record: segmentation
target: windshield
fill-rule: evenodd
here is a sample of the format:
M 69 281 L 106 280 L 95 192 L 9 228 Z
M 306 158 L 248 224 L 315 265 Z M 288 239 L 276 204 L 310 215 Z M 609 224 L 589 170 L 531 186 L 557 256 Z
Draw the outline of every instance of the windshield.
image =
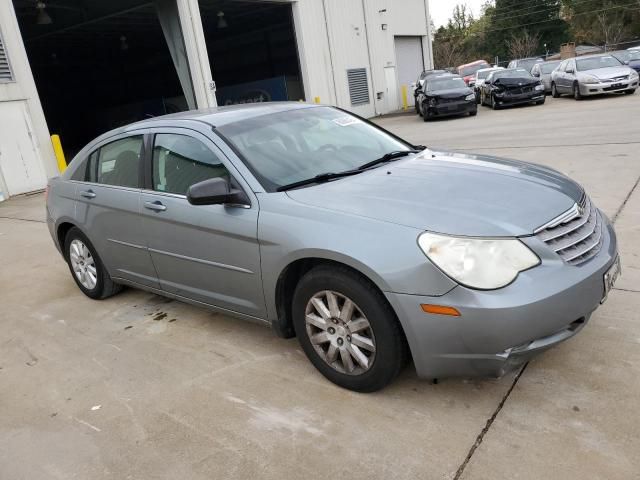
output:
M 497 70 L 485 70 L 483 71 L 478 71 L 476 75 L 476 77 L 479 81 L 480 80 L 484 79 L 492 72 Z
M 522 68 L 526 70 L 526 71 L 530 71 L 533 66 L 537 63 L 541 63 L 543 61 L 540 59 L 525 59 L 523 60 L 519 60 L 517 64 L 519 68 Z
M 596 69 L 611 67 L 616 67 L 622 65 L 622 63 L 614 57 L 610 55 L 595 57 L 580 59 L 576 60 L 577 70 L 580 71 L 586 71 Z
M 557 68 L 560 63 L 560 61 L 556 61 L 558 62 L 554 62 L 546 63 L 540 66 L 541 70 L 543 74 L 548 74 L 550 73 Z
M 220 126 L 217 130 L 240 152 L 247 166 L 267 191 L 272 192 L 282 186 L 329 172 L 337 173 L 356 168 L 393 151 L 411 150 L 409 145 L 368 123 L 343 111 L 329 107 L 314 107 L 297 109 L 254 117 Z
M 472 75 L 479 70 L 485 68 L 490 65 L 486 63 L 482 63 L 477 65 L 467 66 L 462 68 L 460 74 L 463 76 L 467 76 Z
M 427 91 L 432 91 L 454 89 L 465 88 L 467 87 L 464 81 L 460 78 L 437 78 L 427 81 Z
M 492 75 L 494 79 L 505 78 L 514 78 L 531 77 L 531 74 L 526 70 L 522 68 L 516 68 L 518 69 L 507 70 L 496 72 Z
M 633 60 L 640 60 L 640 50 L 638 51 L 630 51 L 628 60 L 630 61 Z

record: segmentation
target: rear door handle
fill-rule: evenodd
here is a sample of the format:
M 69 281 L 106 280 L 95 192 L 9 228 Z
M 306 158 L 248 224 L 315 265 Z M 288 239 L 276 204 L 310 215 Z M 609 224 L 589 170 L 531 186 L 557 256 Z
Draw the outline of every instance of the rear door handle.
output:
M 80 195 L 86 198 L 91 199 L 96 197 L 96 194 L 91 190 L 87 190 L 89 191 L 82 191 L 81 190 Z
M 153 201 L 155 202 L 146 201 L 148 202 L 144 202 L 144 207 L 151 210 L 156 211 L 164 211 L 168 208 L 159 201 Z

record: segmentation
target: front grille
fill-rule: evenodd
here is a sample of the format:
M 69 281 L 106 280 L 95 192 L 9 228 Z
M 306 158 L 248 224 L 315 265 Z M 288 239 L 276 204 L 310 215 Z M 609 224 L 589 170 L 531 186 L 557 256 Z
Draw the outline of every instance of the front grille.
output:
M 521 87 L 509 88 L 507 91 L 512 94 L 522 94 L 532 92 L 534 87 L 528 86 L 524 86 L 526 87 Z
M 617 82 L 630 79 L 629 78 L 629 75 L 622 75 L 624 76 L 620 76 L 612 78 L 608 80 L 603 80 L 606 81 L 613 82 Z
M 544 242 L 566 262 L 571 265 L 580 265 L 596 255 L 601 248 L 603 239 L 602 230 L 602 218 L 597 208 L 593 206 L 590 200 L 585 194 L 579 203 L 574 205 L 571 209 L 534 232 L 538 238 Z

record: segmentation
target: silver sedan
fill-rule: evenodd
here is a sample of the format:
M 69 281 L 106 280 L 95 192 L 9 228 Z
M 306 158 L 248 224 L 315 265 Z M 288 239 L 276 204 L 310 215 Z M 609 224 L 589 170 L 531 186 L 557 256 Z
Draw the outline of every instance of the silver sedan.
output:
M 49 181 L 46 215 L 50 232 L 80 290 L 92 299 L 105 299 L 128 285 L 270 326 L 280 337 L 297 337 L 310 362 L 328 379 L 345 388 L 364 392 L 380 389 L 393 380 L 411 357 L 420 377 L 499 375 L 579 332 L 606 297 L 620 271 L 614 227 L 575 181 L 547 167 L 485 156 L 439 152 L 407 142 L 369 122 L 338 109 L 295 102 L 233 106 L 153 118 L 106 133 L 83 148 L 62 175 Z
M 609 93 L 623 92 L 627 94 L 633 94 L 639 86 L 639 77 L 637 72 L 625 65 L 612 55 L 592 55 L 564 60 L 551 74 L 551 88 L 553 97 L 556 98 L 563 94 L 571 94 L 577 100 L 587 96 Z

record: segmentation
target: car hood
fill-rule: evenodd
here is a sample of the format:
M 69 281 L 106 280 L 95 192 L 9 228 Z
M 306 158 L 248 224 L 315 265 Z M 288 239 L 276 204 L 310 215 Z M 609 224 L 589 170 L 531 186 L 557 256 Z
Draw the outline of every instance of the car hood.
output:
M 517 161 L 486 156 L 425 150 L 416 156 L 391 163 L 362 174 L 287 192 L 290 198 L 303 204 L 435 232 L 469 236 L 530 236 L 534 230 L 572 207 L 581 197 L 583 192 L 580 186 L 557 171 L 545 167 Z
M 426 95 L 430 97 L 445 98 L 456 98 L 474 93 L 472 89 L 468 87 L 464 87 L 462 88 L 448 89 L 442 90 L 428 91 Z
M 618 66 L 614 67 L 609 67 L 589 70 L 577 72 L 580 74 L 587 75 L 591 75 L 595 76 L 600 79 L 609 79 L 622 76 L 629 75 L 629 67 L 625 66 Z

